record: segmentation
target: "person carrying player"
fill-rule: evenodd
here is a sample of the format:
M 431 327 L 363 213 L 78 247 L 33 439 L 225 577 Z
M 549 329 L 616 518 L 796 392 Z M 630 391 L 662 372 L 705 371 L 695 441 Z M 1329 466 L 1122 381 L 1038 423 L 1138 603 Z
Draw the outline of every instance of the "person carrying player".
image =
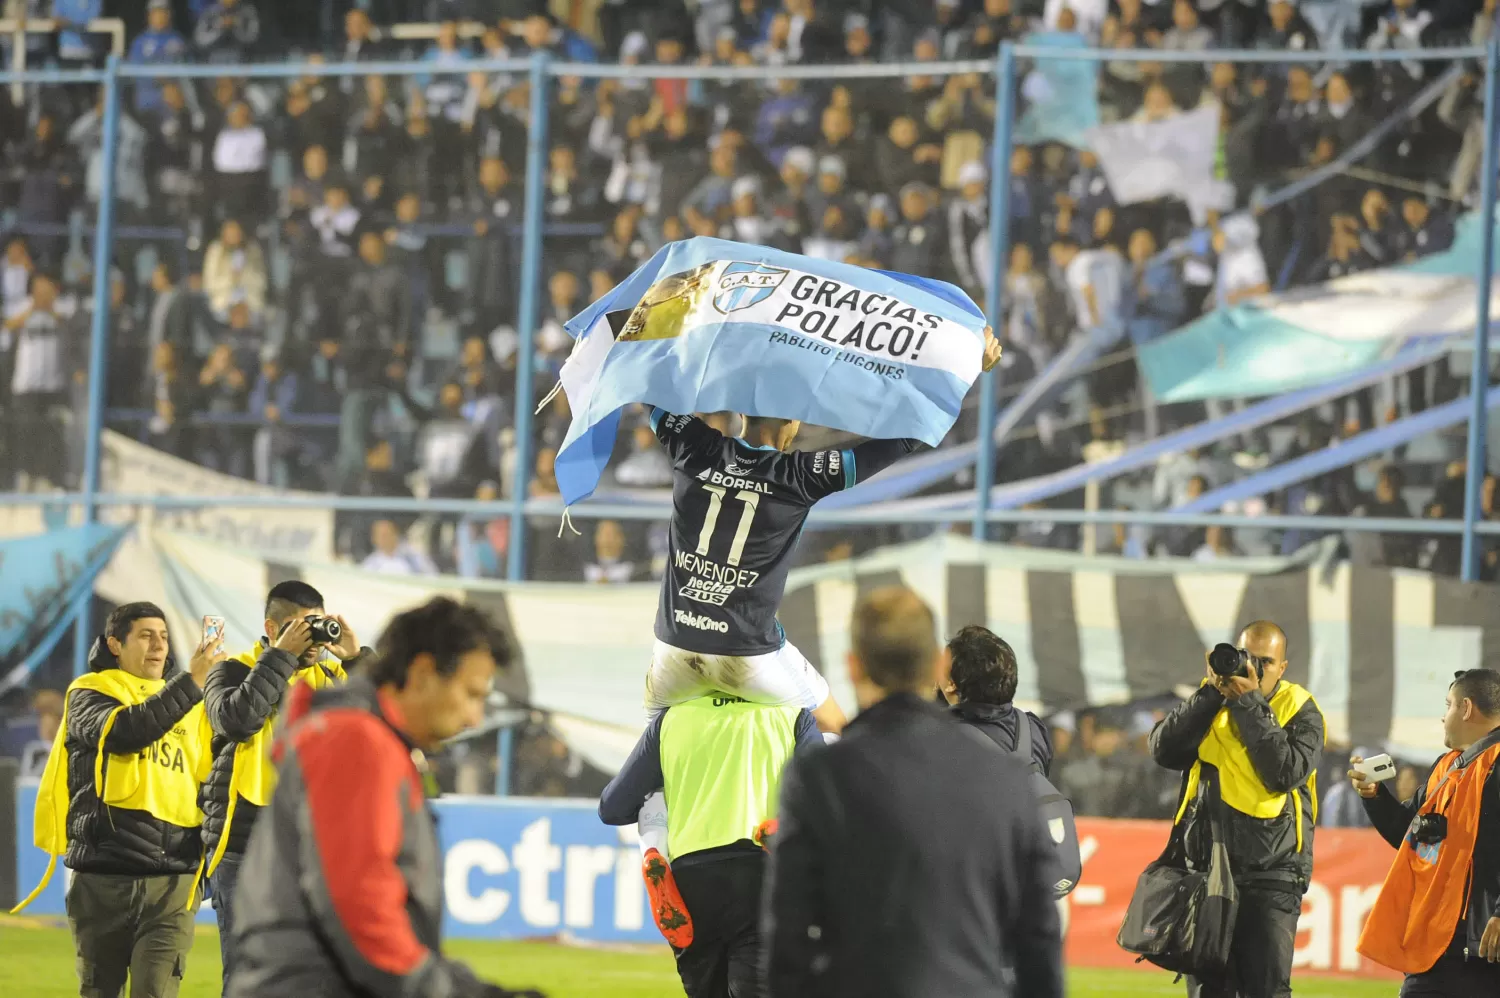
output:
M 824 497 L 864 481 L 919 447 L 916 439 L 868 440 L 851 448 L 808 452 L 790 451 L 801 424 L 798 420 L 746 416 L 744 438 L 728 438 L 696 417 L 651 408 L 651 426 L 673 462 L 673 505 L 667 564 L 655 627 L 655 641 L 646 686 L 646 707 L 654 719 L 671 707 L 716 691 L 759 704 L 807 709 L 823 731 L 836 735 L 847 721 L 824 678 L 787 638 L 776 616 L 784 592 L 794 550 L 811 508 Z M 644 875 L 656 923 L 675 945 L 686 946 L 693 933 L 690 915 L 672 876 L 667 848 L 667 806 L 661 792 L 649 795 L 638 816 Z M 983 371 L 990 371 L 1000 360 L 1001 346 L 988 326 L 984 333 Z

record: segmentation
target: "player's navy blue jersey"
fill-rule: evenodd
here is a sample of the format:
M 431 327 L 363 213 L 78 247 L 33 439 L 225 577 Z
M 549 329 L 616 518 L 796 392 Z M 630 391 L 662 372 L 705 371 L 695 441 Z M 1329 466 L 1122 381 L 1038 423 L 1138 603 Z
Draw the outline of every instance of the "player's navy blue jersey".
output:
M 786 453 L 726 437 L 695 417 L 653 410 L 652 424 L 674 465 L 673 508 L 667 564 L 655 633 L 658 639 L 674 646 L 707 654 L 746 656 L 774 652 L 784 640 L 776 615 L 786 584 L 792 553 L 811 507 L 820 499 L 868 477 L 919 446 L 915 440 L 868 441 L 850 449 Z

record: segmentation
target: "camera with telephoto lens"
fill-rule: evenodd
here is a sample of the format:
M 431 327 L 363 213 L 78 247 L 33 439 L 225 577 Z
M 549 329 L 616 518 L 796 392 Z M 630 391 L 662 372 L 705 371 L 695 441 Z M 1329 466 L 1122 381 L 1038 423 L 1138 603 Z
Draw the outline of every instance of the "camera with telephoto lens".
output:
M 1432 812 L 1418 815 L 1411 824 L 1410 835 L 1414 842 L 1425 845 L 1434 845 L 1440 843 L 1446 838 L 1447 830 L 1446 816 L 1441 813 Z
M 1249 656 L 1247 652 L 1227 643 L 1218 643 L 1209 654 L 1209 667 L 1217 675 L 1224 678 L 1249 677 Z
M 324 615 L 310 614 L 304 618 L 309 628 L 309 639 L 314 644 L 320 644 L 333 645 L 338 644 L 342 637 L 342 627 L 337 619 Z M 283 633 L 294 622 L 289 620 L 282 628 Z

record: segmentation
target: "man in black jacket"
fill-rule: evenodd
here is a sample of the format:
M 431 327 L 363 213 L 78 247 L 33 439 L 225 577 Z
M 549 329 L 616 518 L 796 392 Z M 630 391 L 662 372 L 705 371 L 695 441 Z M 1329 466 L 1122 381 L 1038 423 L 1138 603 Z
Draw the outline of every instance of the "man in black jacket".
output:
M 923 696 L 936 685 L 937 642 L 932 612 L 912 591 L 890 587 L 865 596 L 854 612 L 849 670 L 862 711 L 844 730 L 842 741 L 795 755 L 783 774 L 778 832 L 774 837 L 762 915 L 765 979 L 771 998 L 926 998 L 940 994 L 1060 998 L 1063 994 L 1059 917 L 1053 900 L 1054 850 L 1040 822 L 1025 766 L 1010 755 L 993 750 Z
M 301 581 L 286 581 L 273 586 L 266 601 L 263 638 L 248 651 L 219 664 L 208 677 L 204 691 L 205 712 L 212 732 L 212 768 L 202 789 L 203 837 L 219 929 L 224 979 L 226 986 L 233 967 L 233 910 L 238 873 L 258 811 L 269 803 L 275 784 L 275 771 L 268 758 L 273 724 L 289 686 L 304 682 L 317 690 L 346 680 L 345 665 L 365 652 L 342 617 L 329 618 L 339 623 L 342 637 L 336 644 L 315 643 L 308 618 L 324 617 L 324 598 L 315 588 Z M 326 661 L 327 651 L 337 657 Z
M 948 644 L 949 675 L 941 687 L 942 696 L 951 706 L 951 713 L 962 722 L 973 726 L 1007 752 L 1015 751 L 1018 743 L 1017 720 L 1023 718 L 1031 726 L 1031 759 L 1044 775 L 1049 771 L 1053 755 L 1049 729 L 1041 719 L 1014 706 L 1013 701 L 1018 683 L 1018 672 L 1015 654 L 1009 643 L 983 626 L 971 625 L 961 629 Z
M 198 787 L 208 761 L 208 737 L 202 714 L 201 684 L 219 652 L 217 643 L 197 648 L 187 674 L 171 663 L 165 615 L 154 603 L 126 603 L 111 613 L 89 656 L 90 671 L 70 684 L 62 724 L 37 793 L 37 844 L 63 861 L 73 873 L 65 904 L 76 951 L 82 996 L 119 996 L 130 979 L 132 998 L 172 998 L 177 994 L 193 932 L 202 849 L 199 833 Z M 41 885 L 18 909 L 40 893 Z
M 1500 994 L 1500 779 L 1495 774 L 1500 745 L 1500 672 L 1486 668 L 1459 672 L 1450 687 L 1444 719 L 1444 741 L 1451 751 L 1437 761 L 1410 801 L 1400 801 L 1386 785 L 1363 781 L 1352 769 L 1349 775 L 1374 828 L 1400 853 L 1395 861 L 1437 876 L 1450 874 L 1467 881 L 1468 903 L 1456 912 L 1443 903 L 1445 891 L 1424 891 L 1420 875 L 1390 876 L 1366 924 L 1359 950 L 1382 963 L 1409 965 L 1400 998 L 1486 998 Z M 1444 815 L 1445 848 L 1418 835 L 1417 815 L 1437 809 Z M 1440 802 L 1438 808 L 1423 808 L 1430 797 Z M 1399 951 L 1400 960 L 1393 960 L 1386 950 Z M 1450 941 L 1443 943 L 1456 917 Z M 1408 852 L 1425 853 L 1419 861 Z M 1434 963 L 1431 953 L 1441 950 Z
M 1206 863 L 1210 846 L 1209 807 L 1216 807 L 1224 817 L 1230 866 L 1240 896 L 1228 971 L 1216 980 L 1190 980 L 1190 994 L 1197 998 L 1282 998 L 1291 994 L 1290 977 L 1297 922 L 1312 872 L 1312 838 L 1316 815 L 1316 767 L 1323 750 L 1325 725 L 1319 708 L 1305 689 L 1282 679 L 1287 666 L 1286 634 L 1274 623 L 1258 621 L 1247 626 L 1238 639 L 1243 672 L 1227 679 L 1209 667 L 1204 685 L 1153 728 L 1148 744 L 1158 765 L 1187 773 L 1177 816 L 1190 862 Z M 1228 724 L 1214 723 L 1227 714 Z

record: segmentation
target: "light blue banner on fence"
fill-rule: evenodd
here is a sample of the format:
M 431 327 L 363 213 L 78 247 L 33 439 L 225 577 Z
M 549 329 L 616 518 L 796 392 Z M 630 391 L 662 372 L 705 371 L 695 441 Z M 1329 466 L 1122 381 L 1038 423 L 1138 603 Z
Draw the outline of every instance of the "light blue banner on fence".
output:
M 1317 285 L 1267 295 L 1212 312 L 1139 348 L 1138 363 L 1158 400 L 1165 402 L 1266 396 L 1324 383 L 1351 374 L 1397 352 L 1458 335 L 1471 336 L 1477 319 L 1476 287 L 1482 227 L 1476 212 L 1460 218 L 1452 247 L 1410 263 L 1349 275 Z M 1491 299 L 1491 323 L 1497 318 L 1500 296 Z
M 634 827 L 611 828 L 598 821 L 596 801 L 469 797 L 445 797 L 435 802 L 443 857 L 445 937 L 503 939 L 550 936 L 565 932 L 585 941 L 663 943 L 649 914 Z M 18 793 L 18 886 L 26 893 L 39 881 L 46 867 L 46 855 L 32 845 L 32 822 L 36 793 L 35 782 L 26 782 Z M 63 915 L 66 877 L 61 869 L 27 911 L 30 915 Z M 198 921 L 212 924 L 213 911 L 205 905 Z
M 124 536 L 127 528 L 96 523 L 0 541 L 0 613 L 0 661 L 25 655 L 73 605 L 80 594 L 89 590 L 96 575 L 103 569 Z
M 1085 58 L 1037 59 L 1020 82 L 1020 95 L 1026 100 L 1026 106 L 1015 126 L 1014 141 L 1017 146 L 1054 141 L 1081 148 L 1087 148 L 1086 133 L 1099 125 L 1098 80 L 1098 60 Z M 1089 48 L 1086 39 L 1076 32 L 1047 31 L 1030 34 L 1023 39 L 1024 45 L 1062 50 Z
M 984 314 L 962 291 L 944 282 L 846 265 L 725 240 L 698 238 L 667 245 L 620 285 L 567 324 L 579 342 L 560 375 L 574 418 L 556 459 L 556 474 L 564 502 L 571 504 L 594 492 L 614 444 L 621 408 L 644 402 L 676 414 L 727 410 L 803 421 L 879 438 L 917 438 L 935 447 L 950 430 L 982 365 Z

